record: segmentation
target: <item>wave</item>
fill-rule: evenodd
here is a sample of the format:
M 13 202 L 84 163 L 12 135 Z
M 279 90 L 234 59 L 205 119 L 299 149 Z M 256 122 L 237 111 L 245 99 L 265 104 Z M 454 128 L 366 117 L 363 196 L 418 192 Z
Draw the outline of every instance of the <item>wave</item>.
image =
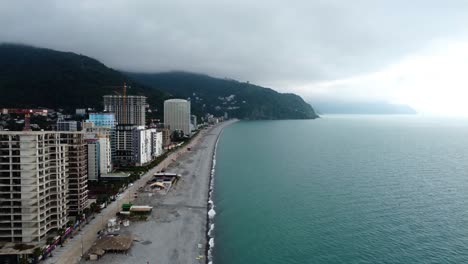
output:
M 208 198 L 208 225 L 207 236 L 208 240 L 207 249 L 207 255 L 208 263 L 211 264 L 213 263 L 213 250 L 215 245 L 214 242 L 214 227 L 215 229 L 214 219 L 216 214 L 214 200 L 213 202 L 214 183 L 215 179 L 216 157 L 217 149 L 220 137 L 223 132 L 222 130 L 216 141 L 213 154 L 212 161 L 212 167 L 210 175 L 210 180 Z

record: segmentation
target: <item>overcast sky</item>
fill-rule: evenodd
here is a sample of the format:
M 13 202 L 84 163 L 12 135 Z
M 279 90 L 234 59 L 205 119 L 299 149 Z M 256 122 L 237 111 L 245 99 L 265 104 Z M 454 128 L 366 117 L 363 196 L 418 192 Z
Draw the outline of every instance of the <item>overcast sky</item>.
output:
M 432 0 L 305 0 L 298 1 L 252 0 L 225 1 L 221 0 L 124 0 L 44 0 L 38 1 L 0 0 L 0 42 L 17 42 L 84 54 L 98 59 L 110 67 L 133 71 L 156 72 L 171 70 L 182 70 L 204 73 L 219 77 L 227 77 L 271 87 L 282 92 L 295 92 L 312 102 L 317 98 L 332 98 L 340 100 L 380 100 L 411 105 L 419 111 L 444 114 L 468 113 L 468 1 Z

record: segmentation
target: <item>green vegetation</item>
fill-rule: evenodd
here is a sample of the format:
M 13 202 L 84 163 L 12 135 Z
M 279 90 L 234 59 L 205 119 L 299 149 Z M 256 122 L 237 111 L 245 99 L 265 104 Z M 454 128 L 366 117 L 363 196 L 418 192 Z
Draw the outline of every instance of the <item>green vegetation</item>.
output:
M 138 84 L 123 74 L 106 66 L 100 62 L 89 57 L 69 52 L 61 52 L 48 49 L 12 44 L 0 44 L 0 102 L 0 107 L 20 108 L 25 107 L 44 107 L 56 109 L 61 108 L 72 112 L 76 108 L 90 107 L 98 109 L 102 108 L 102 95 L 121 93 L 122 89 L 115 86 L 122 86 L 124 82 L 131 86 L 127 94 L 147 95 L 149 104 L 154 108 L 162 109 L 163 100 L 169 96 L 167 93 Z
M 40 247 L 36 247 L 33 251 L 33 255 L 32 253 L 34 259 L 34 263 L 38 263 L 38 259 L 42 254 L 43 256 L 44 252 Z
M 13 108 L 30 108 L 43 107 L 55 109 L 63 109 L 70 114 L 77 108 L 91 107 L 98 110 L 102 109 L 102 96 L 108 94 L 115 94 L 123 92 L 120 87 L 125 82 L 129 85 L 128 94 L 147 95 L 152 112 L 148 118 L 162 118 L 163 100 L 173 97 L 186 98 L 190 97 L 192 101 L 193 113 L 199 116 L 210 113 L 221 117 L 226 111 L 230 117 L 245 119 L 308 119 L 317 117 L 312 107 L 296 95 L 278 93 L 271 89 L 232 80 L 213 78 L 205 75 L 177 72 L 154 74 L 123 74 L 106 66 L 93 58 L 69 52 L 63 52 L 47 49 L 15 44 L 0 44 L 0 102 L 0 107 Z M 33 120 L 39 123 L 43 120 Z
M 170 72 L 166 73 L 147 74 L 135 73 L 126 73 L 127 75 L 144 84 L 157 89 L 163 90 L 180 98 L 191 98 L 192 112 L 199 116 L 210 113 L 216 116 L 222 116 L 226 112 L 232 117 L 243 119 L 312 119 L 318 117 L 313 108 L 300 97 L 294 94 L 285 94 L 279 93 L 271 89 L 251 84 L 247 82 L 240 82 L 235 80 L 214 78 L 206 75 L 182 72 Z
M 94 203 L 91 203 L 90 207 L 90 211 L 93 215 L 95 213 L 99 213 L 101 212 L 101 208 L 96 202 L 92 202 Z
M 54 242 L 54 238 L 52 237 L 48 237 L 46 241 L 47 246 L 48 245 L 50 245 Z

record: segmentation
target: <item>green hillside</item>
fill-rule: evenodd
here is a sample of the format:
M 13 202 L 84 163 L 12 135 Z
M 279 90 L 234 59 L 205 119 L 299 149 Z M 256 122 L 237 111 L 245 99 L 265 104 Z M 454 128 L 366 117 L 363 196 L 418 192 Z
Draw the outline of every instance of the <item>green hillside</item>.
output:
M 102 95 L 121 93 L 121 88 L 111 86 L 120 86 L 125 82 L 132 87 L 128 92 L 130 94 L 147 95 L 149 104 L 154 108 L 161 109 L 163 100 L 167 97 L 167 93 L 138 84 L 118 71 L 111 69 L 93 58 L 69 52 L 61 52 L 53 50 L 22 45 L 10 44 L 0 44 L 0 107 L 36 107 L 61 108 L 72 111 L 76 108 L 87 107 L 102 108 Z
M 225 111 L 232 117 L 244 119 L 312 119 L 318 117 L 313 108 L 300 97 L 294 94 L 285 94 L 279 93 L 271 89 L 247 83 L 238 82 L 234 80 L 214 78 L 206 75 L 183 72 L 169 72 L 165 73 L 148 74 L 136 73 L 126 73 L 127 75 L 144 84 L 167 92 L 181 98 L 191 98 L 193 112 L 198 115 L 206 113 L 211 113 L 217 115 L 223 115 Z
M 232 117 L 237 117 L 243 119 L 308 119 L 317 117 L 312 107 L 296 95 L 278 93 L 271 89 L 232 80 L 220 79 L 198 74 L 179 72 L 152 74 L 121 73 L 106 66 L 93 58 L 69 52 L 62 52 L 49 49 L 13 44 L 0 44 L 0 108 L 23 108 L 44 107 L 56 109 L 62 108 L 71 112 L 76 108 L 90 107 L 102 110 L 102 95 L 121 93 L 121 85 L 125 82 L 132 87 L 128 90 L 128 94 L 145 95 L 152 109 L 159 109 L 154 117 L 161 117 L 163 101 L 172 97 L 191 98 L 193 113 L 200 115 L 207 113 L 222 115 L 226 112 Z

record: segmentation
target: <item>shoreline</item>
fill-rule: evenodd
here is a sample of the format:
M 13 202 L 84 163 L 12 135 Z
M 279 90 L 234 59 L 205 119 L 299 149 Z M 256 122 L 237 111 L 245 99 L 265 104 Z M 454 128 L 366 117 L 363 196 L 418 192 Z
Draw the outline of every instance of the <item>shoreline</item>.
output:
M 213 264 L 213 258 L 212 253 L 214 246 L 214 233 L 213 235 L 215 225 L 214 224 L 214 220 L 216 212 L 214 209 L 215 207 L 214 200 L 213 202 L 214 185 L 216 166 L 216 161 L 217 149 L 219 141 L 224 131 L 224 127 L 218 135 L 214 146 L 213 153 L 211 161 L 211 168 L 209 180 L 208 195 L 207 206 L 208 214 L 207 212 L 206 229 L 206 245 L 205 256 L 207 264 Z M 210 212 L 212 209 L 214 213 L 212 217 L 210 217 Z M 209 243 L 213 240 L 213 244 Z M 234 123 L 238 121 L 234 121 Z M 230 125 L 233 123 L 229 124 Z
M 130 226 L 121 228 L 121 235 L 132 235 L 136 239 L 128 255 L 118 254 L 106 254 L 98 262 L 107 264 L 120 263 L 134 264 L 138 262 L 157 263 L 208 263 L 210 237 L 210 221 L 208 213 L 211 208 L 210 198 L 212 190 L 217 143 L 225 127 L 237 122 L 237 120 L 230 120 L 216 125 L 201 133 L 179 152 L 175 152 L 141 178 L 139 182 L 132 187 L 136 188 L 126 190 L 132 193 L 140 186 L 144 185 L 150 176 L 159 169 L 166 168 L 166 171 L 182 175 L 181 180 L 166 195 L 158 194 L 140 193 L 133 203 L 137 205 L 149 205 L 154 208 L 147 222 L 132 222 Z M 192 151 L 186 151 L 189 146 Z M 81 260 L 83 264 L 89 261 Z
M 135 181 L 133 186 L 128 188 L 118 199 L 103 210 L 84 226 L 79 234 L 72 238 L 67 240 L 63 247 L 58 247 L 53 253 L 53 257 L 47 259 L 42 263 L 51 264 L 64 264 L 86 262 L 81 256 L 90 249 L 97 239 L 96 233 L 107 225 L 108 219 L 115 217 L 116 212 L 120 211 L 122 204 L 139 200 L 134 198 L 133 193 L 138 192 L 138 188 L 146 185 L 146 181 L 156 172 L 164 168 L 169 168 L 172 170 L 176 170 L 183 166 L 184 160 L 195 152 L 195 149 L 203 150 L 207 147 L 202 146 L 209 140 L 214 130 L 218 129 L 217 138 L 222 133 L 223 129 L 233 123 L 239 120 L 229 120 L 212 127 L 207 130 L 203 130 L 197 135 L 184 147 L 170 154 L 162 161 L 143 175 L 139 180 Z M 156 195 L 151 198 L 156 205 L 152 211 L 159 210 L 158 206 L 161 199 L 164 200 L 168 197 L 158 197 Z M 180 188 L 176 187 L 167 196 L 175 196 L 175 198 L 182 195 Z M 120 257 L 115 261 L 110 261 L 109 263 L 117 262 L 120 263 L 126 263 L 119 260 L 127 255 L 115 255 Z M 185 197 L 185 200 L 179 198 L 177 202 L 190 202 L 192 197 Z M 142 224 L 139 222 L 133 222 L 132 229 Z M 104 256 L 100 261 L 101 263 L 105 261 L 108 256 Z M 204 194 L 208 196 L 209 188 L 209 183 L 207 183 L 208 190 Z M 210 156 L 207 161 L 212 164 L 212 157 Z M 169 261 L 166 263 L 185 263 L 179 262 Z M 203 199 L 206 209 L 207 207 L 206 199 Z M 208 173 L 204 178 L 211 178 Z M 203 233 L 203 239 L 205 239 L 206 232 Z M 209 211 L 205 210 L 204 217 Z M 200 206 L 196 206 L 192 209 L 200 208 Z M 127 263 L 134 264 L 134 260 Z M 139 244 L 134 243 L 134 248 Z M 139 259 L 147 257 L 143 255 Z M 190 147 L 192 151 L 186 149 Z M 190 205 L 186 208 L 191 209 Z M 173 231 L 177 232 L 177 228 Z M 185 172 L 180 173 L 185 175 Z M 203 180 L 203 177 L 198 180 Z

